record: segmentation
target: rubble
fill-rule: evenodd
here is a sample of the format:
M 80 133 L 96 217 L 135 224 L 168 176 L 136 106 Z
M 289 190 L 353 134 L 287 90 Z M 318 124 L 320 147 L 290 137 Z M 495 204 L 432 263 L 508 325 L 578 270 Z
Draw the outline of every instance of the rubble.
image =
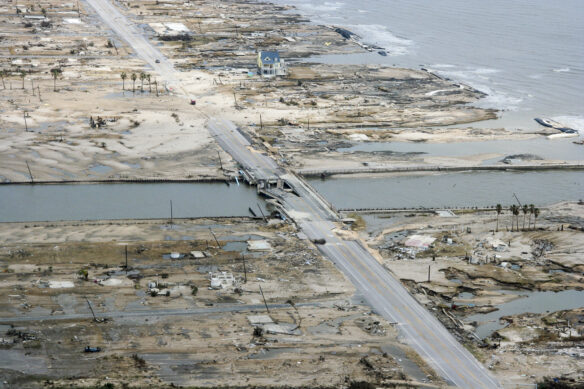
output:
M 579 231 L 560 228 L 559 224 L 567 217 L 574 218 L 581 217 L 584 208 L 575 202 L 565 202 L 542 209 L 538 230 L 495 231 L 496 211 L 483 210 L 454 212 L 457 218 L 440 219 L 428 213 L 414 213 L 409 217 L 391 213 L 391 229 L 377 228 L 373 231 L 366 229 L 362 234 L 372 248 L 379 250 L 384 266 L 399 277 L 418 301 L 432 311 L 457 338 L 475 353 L 502 381 L 511 383 L 540 382 L 547 376 L 564 374 L 575 382 L 583 382 L 579 353 L 573 348 L 582 338 L 582 308 L 564 310 L 563 305 L 574 306 L 580 295 L 583 265 L 580 253 L 584 244 L 583 236 Z M 419 235 L 437 239 L 427 249 L 414 251 L 415 247 L 406 247 L 404 243 L 410 238 Z M 485 337 L 477 335 L 476 331 L 492 324 L 497 324 L 492 332 Z M 479 323 L 477 318 L 488 316 L 497 319 Z M 527 313 L 537 309 L 544 313 Z M 561 303 L 551 303 L 555 299 L 561 299 Z M 508 308 L 513 314 L 504 314 Z
M 175 219 L 173 229 L 162 228 L 167 220 L 89 222 L 3 223 L 0 227 L 0 270 L 10 267 L 15 272 L 3 272 L 2 292 L 5 298 L 0 319 L 1 323 L 13 323 L 16 331 L 32 335 L 24 335 L 28 360 L 36 364 L 19 364 L 23 372 L 19 377 L 34 386 L 36 379 L 34 367 L 50 363 L 54 370 L 51 380 L 57 385 L 77 387 L 104 379 L 121 387 L 125 384 L 163 387 L 172 383 L 194 386 L 204 381 L 217 386 L 240 385 L 244 377 L 253 385 L 266 385 L 266 379 L 315 387 L 315 380 L 342 386 L 345 376 L 369 381 L 378 380 L 359 360 L 364 353 L 373 355 L 382 347 L 399 344 L 396 330 L 382 318 L 372 313 L 367 305 L 353 300 L 354 288 L 337 269 L 311 246 L 297 237 L 298 231 L 291 223 L 274 230 L 260 220 L 241 218 L 203 219 Z M 245 256 L 247 276 L 246 280 L 240 252 L 222 249 L 230 242 L 242 243 L 238 250 L 247 250 L 247 235 L 259 236 L 272 247 L 270 251 L 261 250 Z M 61 289 L 31 288 L 31 281 L 45 271 L 47 281 L 75 278 L 74 287 Z M 21 358 L 18 337 L 0 334 L 0 347 L 14 358 Z M 189 253 L 193 251 L 207 254 L 194 260 L 190 255 L 170 261 L 160 259 L 167 253 Z M 210 289 L 209 273 L 227 282 L 226 288 Z M 86 345 L 103 349 L 89 358 L 78 358 Z M 25 249 L 30 255 L 17 261 L 8 253 Z M 387 375 L 398 372 L 384 363 L 375 368 Z M 208 246 L 210 225 L 220 245 Z M 88 282 L 78 275 L 80 268 L 88 271 Z M 128 246 L 128 270 L 125 266 L 124 246 Z M 99 321 L 93 321 L 85 296 Z M 169 359 L 175 368 L 165 371 Z M 266 300 L 265 305 L 259 290 L 260 284 Z M 3 370 L 12 372 L 15 367 L 10 365 Z M 185 235 L 193 236 L 190 240 L 182 240 Z M 12 383 L 11 372 L 6 379 Z M 424 364 L 419 361 L 405 363 Z
M 234 286 L 236 285 L 236 281 L 232 273 L 223 271 L 224 272 L 213 273 L 209 273 L 210 283 L 210 289 L 222 289 Z

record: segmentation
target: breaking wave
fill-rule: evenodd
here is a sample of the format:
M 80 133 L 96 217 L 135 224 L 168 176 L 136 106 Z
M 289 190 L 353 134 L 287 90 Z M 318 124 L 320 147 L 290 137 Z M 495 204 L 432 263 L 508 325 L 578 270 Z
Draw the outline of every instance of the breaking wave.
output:
M 356 25 L 348 25 L 347 28 L 351 31 L 359 35 L 364 43 L 374 44 L 383 48 L 387 51 L 389 55 L 402 55 L 408 53 L 408 49 L 413 45 L 413 41 L 403 38 L 397 37 L 385 26 L 377 24 L 358 24 Z
M 455 67 L 451 65 L 441 65 L 437 66 L 433 66 L 435 73 L 453 80 L 461 82 L 474 88 L 488 95 L 474 105 L 489 108 L 493 108 L 501 110 L 509 110 L 514 111 L 518 109 L 523 99 L 522 97 L 509 95 L 496 89 L 490 76 L 501 72 L 500 70 L 491 68 L 481 68 L 458 70 L 449 70 Z
M 578 131 L 580 135 L 584 135 L 584 116 L 571 116 L 568 115 L 564 116 L 558 116 L 552 117 L 553 120 L 564 125 L 569 128 L 572 128 Z
M 303 1 L 301 2 L 294 3 L 296 7 L 308 14 L 312 16 L 318 16 L 324 12 L 324 13 L 338 10 L 346 5 L 341 2 L 330 2 L 316 3 L 309 1 Z

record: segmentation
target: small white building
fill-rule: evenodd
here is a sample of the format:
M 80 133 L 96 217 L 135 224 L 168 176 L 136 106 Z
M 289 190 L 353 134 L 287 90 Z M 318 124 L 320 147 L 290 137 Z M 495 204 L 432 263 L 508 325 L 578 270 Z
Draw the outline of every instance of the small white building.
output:
M 281 59 L 279 53 L 276 51 L 260 51 L 257 58 L 258 70 L 259 74 L 264 77 L 285 76 L 287 72 L 286 71 L 286 66 L 284 60 Z
M 235 286 L 235 279 L 232 273 L 223 271 L 221 272 L 213 273 L 209 272 L 210 282 L 210 287 L 213 289 L 223 289 L 231 286 Z

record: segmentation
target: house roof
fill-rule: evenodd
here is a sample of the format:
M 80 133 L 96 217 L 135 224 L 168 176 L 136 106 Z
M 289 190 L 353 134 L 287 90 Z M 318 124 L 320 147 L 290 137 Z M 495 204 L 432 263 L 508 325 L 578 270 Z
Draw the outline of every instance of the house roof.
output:
M 260 52 L 260 57 L 263 64 L 270 64 L 279 63 L 280 61 L 280 57 L 278 52 L 276 51 L 264 51 Z

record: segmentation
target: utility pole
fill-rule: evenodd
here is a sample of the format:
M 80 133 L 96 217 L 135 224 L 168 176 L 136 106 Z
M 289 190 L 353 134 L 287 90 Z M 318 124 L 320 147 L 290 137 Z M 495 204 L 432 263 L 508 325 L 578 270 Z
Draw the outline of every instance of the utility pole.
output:
M 428 268 L 428 282 L 430 282 L 430 275 L 431 265 L 429 265 Z
M 23 115 L 25 126 L 25 131 L 28 132 L 27 119 L 26 121 L 27 116 L 27 112 L 25 111 L 24 110 Z
M 265 297 L 263 293 L 263 291 L 261 287 L 261 285 L 259 285 L 259 288 L 265 305 L 268 315 L 270 314 L 269 309 L 267 305 L 267 303 L 265 299 Z
M 522 208 L 522 205 L 515 193 L 513 193 L 513 195 L 517 201 L 519 205 L 520 208 Z
M 242 252 L 241 256 L 242 255 L 243 264 L 244 274 L 244 283 L 247 283 L 247 276 L 245 260 L 244 254 Z
M 267 220 L 263 212 L 259 203 L 257 203 L 258 208 L 260 211 L 265 222 L 267 222 Z
M 86 296 L 84 296 L 88 304 L 90 310 L 93 316 L 93 318 L 95 322 L 98 322 L 98 320 L 95 314 L 90 302 Z
M 216 236 L 212 230 L 210 226 L 209 229 L 218 247 L 220 247 L 220 245 L 216 237 Z
M 221 159 L 220 153 L 218 150 L 217 152 L 220 164 L 220 167 L 223 172 L 222 160 Z
M 307 130 L 310 131 L 310 119 L 308 116 L 307 123 L 307 128 L 308 126 Z
M 173 211 L 172 200 L 170 200 L 170 224 L 173 224 Z
M 260 118 L 260 129 L 263 130 L 263 126 L 262 117 L 261 113 L 259 114 Z
M 40 86 L 37 84 L 37 89 L 38 93 L 39 101 L 42 101 L 41 98 Z
M 126 275 L 128 272 L 128 247 L 126 244 L 125 249 L 125 265 Z
M 31 183 L 34 183 L 34 179 L 30 168 L 27 160 L 26 162 L 25 160 L 27 168 L 29 172 L 30 180 L 31 178 Z

